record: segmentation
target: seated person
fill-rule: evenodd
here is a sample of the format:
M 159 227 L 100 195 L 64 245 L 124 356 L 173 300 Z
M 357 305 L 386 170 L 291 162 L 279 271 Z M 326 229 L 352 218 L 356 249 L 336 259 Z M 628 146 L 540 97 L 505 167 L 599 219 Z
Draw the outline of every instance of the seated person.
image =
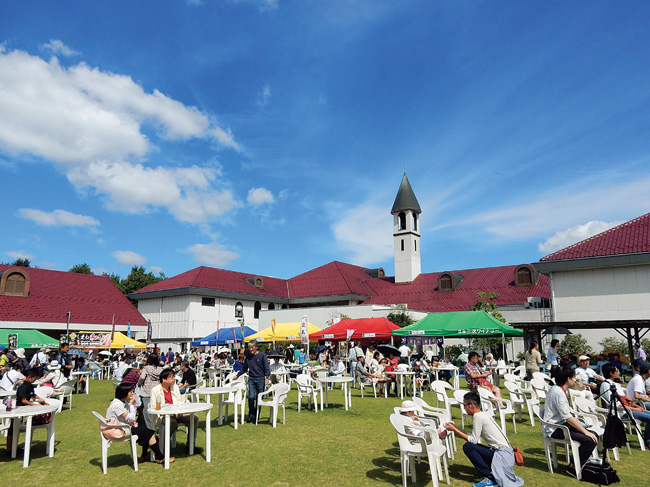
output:
M 589 367 L 590 359 L 587 355 L 581 355 L 578 359 L 579 367 L 576 368 L 576 381 L 582 385 L 593 393 L 597 393 L 599 389 L 598 383 L 604 381 L 604 377 L 597 374 L 594 370 Z
M 399 360 L 396 355 L 389 351 L 388 362 L 384 369 L 384 373 L 386 381 L 387 392 L 389 396 L 391 393 L 391 389 L 395 389 L 394 390 L 395 395 L 397 395 L 397 382 L 396 375 L 389 373 L 397 369 L 397 367 L 399 364 Z
M 344 376 L 346 371 L 345 364 L 341 360 L 340 355 L 334 355 L 334 361 L 329 368 L 329 376 Z
M 64 376 L 62 368 L 58 361 L 52 360 L 48 366 L 47 364 L 45 371 L 45 375 L 41 381 L 42 385 L 49 386 L 53 388 L 53 392 L 57 394 L 64 393 L 60 386 L 67 381 L 67 378 Z
M 480 396 L 474 392 L 468 392 L 463 399 L 463 406 L 467 414 L 472 416 L 472 431 L 469 435 L 459 428 L 452 422 L 445 423 L 444 427 L 466 441 L 463 447 L 463 451 L 482 477 L 482 480 L 474 484 L 473 487 L 479 487 L 500 486 L 519 487 L 524 485 L 524 481 L 515 475 L 514 470 L 515 460 L 514 453 L 509 441 L 490 413 L 481 411 Z M 485 442 L 485 446 L 478 443 L 481 439 Z M 494 462 L 495 456 L 499 460 Z
M 581 465 L 585 464 L 598 443 L 598 437 L 593 432 L 588 430 L 573 416 L 567 396 L 567 391 L 574 383 L 575 371 L 569 366 L 563 366 L 557 369 L 555 376 L 556 384 L 547 391 L 546 396 L 543 419 L 548 422 L 564 425 L 569 429 L 571 439 L 580 443 L 579 454 Z M 543 425 L 543 431 L 545 435 L 558 439 L 564 438 L 564 432 L 559 428 L 554 429 Z M 575 465 L 571 462 L 567 468 L 567 473 L 571 476 L 576 477 Z
M 185 402 L 178 387 L 175 383 L 175 376 L 173 370 L 169 368 L 165 368 L 161 372 L 159 377 L 160 383 L 152 389 L 149 403 L 150 409 L 155 407 L 158 402 L 162 404 L 175 404 Z M 190 422 L 190 414 L 178 414 L 170 418 L 170 434 L 173 434 L 177 429 L 179 423 L 184 424 L 189 426 Z M 194 426 L 193 437 L 195 441 L 198 427 L 198 416 L 194 413 Z M 201 448 L 194 446 L 194 454 L 203 452 Z M 189 454 L 190 445 L 188 440 L 185 450 Z
M 627 396 L 635 400 L 643 401 L 646 410 L 650 410 L 650 397 L 649 397 L 645 382 L 650 376 L 650 364 L 647 362 L 641 362 L 638 366 L 638 374 L 634 375 L 627 385 Z
M 611 363 L 609 361 L 604 354 L 599 354 L 599 359 L 596 365 L 596 370 L 600 375 L 604 377 L 604 375 L 602 371 L 602 367 L 606 364 L 607 364 Z
M 20 384 L 16 392 L 16 401 L 15 405 L 18 407 L 23 406 L 28 406 L 49 405 L 44 399 L 36 396 L 33 384 L 38 378 L 40 375 L 38 369 L 34 368 L 35 369 L 28 369 L 23 380 Z M 46 413 L 33 416 L 32 421 L 32 425 L 41 425 L 49 423 L 52 420 L 51 413 Z M 7 449 L 9 450 L 11 447 L 13 436 L 13 428 L 11 428 L 8 433 L 7 438 Z
M 270 364 L 270 376 L 269 378 L 272 384 L 276 384 L 280 382 L 282 375 L 286 373 L 287 371 L 281 359 L 285 356 L 277 351 L 274 351 L 267 356 L 273 360 Z
M 190 368 L 190 363 L 187 361 L 183 361 L 181 364 L 181 371 L 182 373 L 181 384 L 179 387 L 181 394 L 185 394 L 191 389 L 195 387 L 197 383 L 196 373 Z
M 365 385 L 369 385 L 373 383 L 377 383 L 383 377 L 378 374 L 373 374 L 369 372 L 365 365 L 365 357 L 362 355 L 357 358 L 357 365 L 355 371 L 360 382 Z
M 110 404 L 107 409 L 105 417 L 108 420 L 116 420 L 124 424 L 129 424 L 131 427 L 132 434 L 138 436 L 137 443 L 142 446 L 142 454 L 140 458 L 140 462 L 149 462 L 148 450 L 150 448 L 154 453 L 157 464 L 164 464 L 164 455 L 161 451 L 158 439 L 153 430 L 147 428 L 144 422 L 140 423 L 136 422 L 137 407 L 136 409 L 137 396 L 133 392 L 133 385 L 122 383 L 116 387 L 115 393 L 115 397 Z M 174 462 L 175 458 L 170 456 L 170 463 Z
M 400 415 L 404 416 L 409 418 L 414 427 L 415 426 L 419 429 L 406 427 L 404 431 L 408 434 L 425 438 L 427 445 L 431 443 L 433 431 L 433 426 L 423 423 L 417 415 L 418 408 L 414 401 L 410 400 L 406 400 L 401 403 L 400 411 Z M 437 431 L 439 438 L 444 439 L 446 436 L 447 432 L 443 425 Z M 430 431 L 425 431 L 418 428 L 428 428 Z
M 482 387 L 493 393 L 497 398 L 500 408 L 504 408 L 505 406 L 500 400 L 502 396 L 500 389 L 488 381 L 486 378 L 492 375 L 492 372 L 487 372 L 478 365 L 480 360 L 478 352 L 473 351 L 468 354 L 468 361 L 465 367 L 465 376 L 468 388 L 476 393 L 478 387 Z
M 620 357 L 618 353 L 612 353 L 610 363 L 617 367 L 618 371 L 619 369 L 619 374 L 622 374 L 622 367 L 623 365 L 621 361 L 620 362 Z
M 131 384 L 135 387 L 140 379 L 141 371 L 140 364 L 137 362 L 133 362 L 128 370 L 124 375 L 121 384 Z
M 242 369 L 246 358 L 245 353 L 243 349 L 241 349 L 238 354 L 238 360 L 234 363 L 233 367 L 233 371 L 236 372 L 240 372 Z
M 18 385 L 25 379 L 25 375 L 20 372 L 20 366 L 16 364 L 11 367 L 2 377 L 0 380 L 0 389 L 7 391 L 15 390 Z
M 492 353 L 487 353 L 485 357 L 484 366 L 485 367 L 495 367 L 498 365 L 498 361 L 494 359 L 494 358 Z
M 627 395 L 627 391 L 615 381 L 619 376 L 619 371 L 614 365 L 608 363 L 603 366 L 603 374 L 606 380 L 601 384 L 600 393 L 602 398 L 608 403 L 610 403 L 612 394 L 611 390 L 613 386 L 621 402 L 630 412 L 635 419 L 645 423 L 644 436 L 644 440 L 648 448 L 650 448 L 650 412 L 646 412 L 645 409 L 638 405 Z M 627 416 L 626 412 L 621 416 L 624 420 Z

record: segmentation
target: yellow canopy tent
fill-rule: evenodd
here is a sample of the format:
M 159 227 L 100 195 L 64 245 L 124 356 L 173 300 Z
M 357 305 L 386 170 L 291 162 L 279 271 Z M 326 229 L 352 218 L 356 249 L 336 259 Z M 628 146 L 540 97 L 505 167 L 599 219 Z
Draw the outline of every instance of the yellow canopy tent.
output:
M 300 341 L 300 322 L 291 322 L 287 323 L 277 323 L 275 329 L 275 342 L 283 342 Z M 255 339 L 261 342 L 270 342 L 274 341 L 274 335 L 271 325 L 269 327 L 254 334 L 244 338 L 245 343 Z M 321 330 L 321 329 L 310 323 L 308 323 L 308 331 L 310 335 Z
M 120 332 L 115 332 L 113 339 L 110 346 L 111 349 L 146 349 L 146 344 L 132 339 Z

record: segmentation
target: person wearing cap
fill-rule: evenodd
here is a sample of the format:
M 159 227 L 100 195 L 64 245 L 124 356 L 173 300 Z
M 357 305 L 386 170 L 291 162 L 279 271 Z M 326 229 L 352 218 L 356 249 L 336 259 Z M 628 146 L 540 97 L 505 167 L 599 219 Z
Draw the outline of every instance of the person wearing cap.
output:
M 627 386 L 627 395 L 634 400 L 639 400 L 643 402 L 646 410 L 650 410 L 650 399 L 645 381 L 650 378 L 650 363 L 646 362 L 642 362 L 639 366 L 639 374 L 633 376 Z
M 61 366 L 56 360 L 52 360 L 45 368 L 45 374 L 41 381 L 43 385 L 52 387 L 54 389 L 58 388 L 61 384 L 65 382 L 66 380 L 61 371 Z
M 459 428 L 452 422 L 445 423 L 444 427 L 466 441 L 463 447 L 463 451 L 470 461 L 482 476 L 482 480 L 474 484 L 473 487 L 489 487 L 493 486 L 508 487 L 519 487 L 524 485 L 524 481 L 514 473 L 515 459 L 513 449 L 507 437 L 495 421 L 490 412 L 481 411 L 480 396 L 474 392 L 469 392 L 463 396 L 463 406 L 466 413 L 472 417 L 472 432 L 468 434 Z M 479 444 L 482 439 L 485 445 Z
M 294 346 L 291 344 L 289 344 L 285 351 L 285 364 L 289 364 L 293 363 L 294 359 Z
M 242 369 L 235 378 L 235 380 L 245 373 L 249 372 L 248 391 L 248 400 L 249 412 L 246 421 L 254 423 L 257 411 L 257 400 L 258 394 L 264 392 L 265 386 L 269 383 L 270 369 L 266 355 L 259 351 L 257 340 L 251 340 L 248 344 L 249 355 L 245 361 Z
M 333 363 L 329 367 L 329 376 L 344 376 L 346 371 L 345 364 L 341 360 L 340 355 L 335 355 L 333 359 Z
M 29 363 L 26 358 L 25 353 L 25 348 L 19 348 L 14 351 L 14 358 L 11 359 L 13 365 L 18 366 L 22 374 L 26 376 L 26 372 L 29 370 Z
M 602 376 L 597 374 L 594 370 L 589 367 L 590 358 L 585 355 L 581 355 L 578 359 L 578 366 L 576 369 L 576 381 L 586 387 L 585 388 L 594 392 L 598 391 L 600 385 L 594 381 L 599 381 L 600 384 L 605 380 Z
M 427 425 L 422 423 L 420 419 L 417 415 L 419 409 L 414 401 L 410 400 L 405 400 L 401 403 L 400 410 L 400 415 L 404 416 L 410 419 L 411 423 L 418 428 L 423 428 L 429 425 Z M 406 426 L 405 432 L 410 435 L 418 436 L 427 439 L 427 443 L 431 443 L 431 431 L 425 431 L 421 429 L 412 429 Z

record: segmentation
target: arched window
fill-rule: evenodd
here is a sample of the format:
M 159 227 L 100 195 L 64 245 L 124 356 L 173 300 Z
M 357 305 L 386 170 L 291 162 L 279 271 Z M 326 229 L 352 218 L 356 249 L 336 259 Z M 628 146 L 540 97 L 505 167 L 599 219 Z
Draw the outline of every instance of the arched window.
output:
M 528 266 L 521 266 L 516 269 L 515 275 L 515 286 L 528 286 L 533 285 L 533 273 Z
M 453 288 L 453 280 L 451 275 L 449 274 L 442 274 L 439 279 L 439 291 L 451 291 Z
M 243 306 L 241 302 L 237 302 L 235 306 L 235 318 L 243 318 Z
M 29 296 L 30 279 L 29 276 L 25 270 L 18 268 L 11 268 L 1 274 L 0 283 L 0 294 L 25 297 Z
M 287 304 L 282 304 L 281 309 L 288 309 L 288 308 Z
M 275 307 L 274 303 L 269 303 L 268 308 L 268 310 L 274 310 L 275 308 Z
M 404 212 L 400 212 L 398 215 L 398 231 L 407 229 L 406 228 L 406 215 Z
M 416 231 L 417 231 L 418 227 L 418 215 L 417 213 L 413 213 L 413 230 Z
M 254 305 L 254 319 L 259 319 L 260 309 L 261 311 L 261 304 L 258 300 Z

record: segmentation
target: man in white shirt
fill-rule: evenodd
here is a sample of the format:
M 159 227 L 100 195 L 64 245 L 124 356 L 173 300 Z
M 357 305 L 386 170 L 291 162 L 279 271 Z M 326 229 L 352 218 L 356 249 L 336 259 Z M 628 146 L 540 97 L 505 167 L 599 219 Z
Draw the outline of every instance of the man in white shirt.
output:
M 330 371 L 329 375 L 334 376 L 344 376 L 345 374 L 345 364 L 340 360 L 340 356 L 335 354 L 334 358 L 334 362 L 330 367 Z
M 43 347 L 32 357 L 29 363 L 30 368 L 39 367 L 42 371 L 44 366 L 48 363 L 48 358 L 49 358 L 47 354 L 50 350 L 45 347 Z
M 590 382 L 590 379 L 595 379 L 601 382 L 605 380 L 602 376 L 598 375 L 594 370 L 589 367 L 590 357 L 583 355 L 581 355 L 578 360 L 579 367 L 576 368 L 576 377 L 577 381 L 583 384 L 586 388 L 591 390 L 594 393 L 598 391 L 598 385 L 594 382 Z
M 638 399 L 644 402 L 646 410 L 650 410 L 650 398 L 648 395 L 645 382 L 650 376 L 650 363 L 646 362 L 642 362 L 639 367 L 639 374 L 635 375 L 630 381 L 627 386 L 627 396 L 634 400 Z
M 16 368 L 12 368 L 3 375 L 2 379 L 0 379 L 0 389 L 7 391 L 15 390 L 18 383 L 25 379 L 25 376 Z
M 488 412 L 481 411 L 480 397 L 477 393 L 469 392 L 463 396 L 463 406 L 467 414 L 472 416 L 473 429 L 470 435 L 457 427 L 453 422 L 445 423 L 444 427 L 466 441 L 462 449 L 470 461 L 482 476 L 482 480 L 474 484 L 473 487 L 489 487 L 493 486 L 510 487 L 519 487 L 524 485 L 524 481 L 515 475 L 514 470 L 515 459 L 513 450 L 506 436 Z M 485 442 L 485 446 L 478 443 L 481 439 Z
M 403 363 L 408 364 L 411 351 L 411 349 L 406 344 L 402 344 L 399 348 L 400 356 L 400 363 Z

